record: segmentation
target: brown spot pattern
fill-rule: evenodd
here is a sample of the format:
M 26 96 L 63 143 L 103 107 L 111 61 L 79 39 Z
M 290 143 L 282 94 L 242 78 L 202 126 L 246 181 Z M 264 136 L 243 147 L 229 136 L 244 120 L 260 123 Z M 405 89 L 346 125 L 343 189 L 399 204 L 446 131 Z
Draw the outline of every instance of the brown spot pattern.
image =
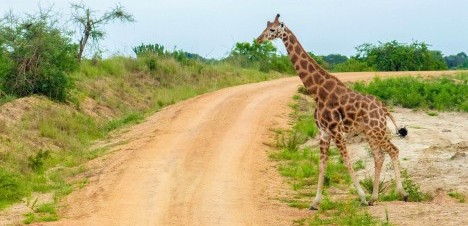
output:
M 312 83 L 312 79 L 309 75 L 304 82 L 304 86 L 305 84 L 306 88 L 308 88 L 312 85 L 313 81 Z
M 298 58 L 296 54 L 293 54 L 291 58 L 292 63 L 295 64 L 297 62 Z
M 301 67 L 306 69 L 308 64 L 308 61 L 306 60 L 301 60 L 300 63 Z

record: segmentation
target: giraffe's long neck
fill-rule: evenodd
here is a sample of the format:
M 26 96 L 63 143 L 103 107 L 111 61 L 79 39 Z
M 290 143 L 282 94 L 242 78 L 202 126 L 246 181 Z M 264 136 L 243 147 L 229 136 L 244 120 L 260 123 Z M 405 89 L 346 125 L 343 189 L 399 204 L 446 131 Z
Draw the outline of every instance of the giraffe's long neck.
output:
M 293 33 L 287 28 L 285 28 L 285 32 L 282 39 L 285 46 L 287 50 L 289 56 L 300 78 L 304 85 L 309 91 L 313 95 L 317 97 L 319 93 L 320 88 L 324 89 L 328 94 L 332 92 L 335 88 L 339 87 L 346 90 L 346 86 L 337 78 L 326 71 L 306 52 Z

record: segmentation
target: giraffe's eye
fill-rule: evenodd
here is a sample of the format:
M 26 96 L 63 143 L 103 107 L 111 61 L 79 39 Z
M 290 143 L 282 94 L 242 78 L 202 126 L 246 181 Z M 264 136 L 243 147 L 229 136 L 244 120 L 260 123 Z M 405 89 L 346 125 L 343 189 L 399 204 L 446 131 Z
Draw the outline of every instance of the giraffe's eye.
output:
M 270 29 L 271 32 L 275 32 L 275 29 Z

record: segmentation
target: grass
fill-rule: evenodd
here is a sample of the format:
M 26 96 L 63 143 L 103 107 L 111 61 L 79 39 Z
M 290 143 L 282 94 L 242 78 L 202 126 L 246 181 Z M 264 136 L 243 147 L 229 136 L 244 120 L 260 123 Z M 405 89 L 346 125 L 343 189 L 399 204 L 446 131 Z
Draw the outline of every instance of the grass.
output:
M 402 177 L 402 183 L 403 187 L 408 194 L 408 201 L 411 202 L 418 202 L 429 201 L 433 199 L 432 195 L 428 193 L 422 192 L 419 185 L 411 179 L 407 171 L 405 170 L 404 169 L 401 173 Z M 379 196 L 379 200 L 382 201 L 390 201 L 401 200 L 401 196 L 400 195 L 396 190 L 396 186 L 394 181 L 392 180 L 390 183 L 390 189 L 386 189 L 387 191 L 381 195 Z
M 434 111 L 429 111 L 426 113 L 430 116 L 438 116 L 438 113 Z
M 441 111 L 447 111 L 451 110 L 468 112 L 468 72 L 460 72 L 454 76 L 444 76 L 428 79 L 407 76 L 403 77 L 382 79 L 377 77 L 369 83 L 358 82 L 353 85 L 353 89 L 365 93 L 374 95 L 391 105 L 399 105 L 408 108 L 435 109 Z M 430 113 L 428 114 L 435 117 L 436 113 Z
M 357 171 L 364 169 L 365 169 L 364 161 L 362 160 L 358 160 L 353 164 L 353 168 L 356 172 Z
M 29 224 L 35 222 L 46 222 L 55 221 L 59 219 L 59 215 L 58 215 L 55 203 L 44 203 L 35 208 L 33 208 L 31 212 L 25 214 L 25 218 L 23 221 L 24 224 Z
M 452 191 L 448 193 L 449 196 L 453 198 L 458 200 L 460 204 L 461 203 L 465 203 L 465 195 L 461 193 L 454 191 Z
M 15 111 L 12 120 L 0 120 L 0 210 L 27 198 L 32 199 L 35 193 L 52 193 L 56 202 L 69 193 L 86 185 L 86 162 L 107 153 L 105 148 L 92 149 L 91 145 L 98 140 L 106 139 L 109 134 L 120 128 L 140 122 L 146 117 L 164 107 L 197 95 L 230 86 L 275 79 L 286 76 L 276 72 L 264 73 L 257 70 L 240 68 L 226 63 L 205 63 L 194 61 L 189 64 L 183 64 L 170 57 L 146 59 L 140 58 L 113 57 L 105 60 L 95 61 L 82 61 L 78 71 L 70 75 L 75 82 L 75 86 L 67 103 L 58 103 L 41 96 L 17 99 L 10 96 L 0 96 L 0 108 L 5 107 L 4 103 L 11 102 L 7 106 Z M 26 216 L 27 222 L 45 221 L 55 219 L 55 215 L 43 216 L 36 211 Z

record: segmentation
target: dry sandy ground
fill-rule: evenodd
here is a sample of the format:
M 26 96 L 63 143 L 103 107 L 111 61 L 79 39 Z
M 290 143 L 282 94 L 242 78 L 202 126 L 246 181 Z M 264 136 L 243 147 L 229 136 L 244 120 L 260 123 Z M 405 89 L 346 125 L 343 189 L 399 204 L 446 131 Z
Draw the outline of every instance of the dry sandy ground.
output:
M 116 135 L 108 143 L 114 145 L 111 153 L 90 163 L 93 174 L 89 184 L 83 189 L 73 192 L 65 201 L 66 207 L 61 220 L 50 225 L 290 225 L 293 220 L 310 216 L 313 212 L 290 208 L 276 198 L 288 191 L 288 185 L 283 183 L 274 166 L 268 159 L 269 147 L 263 144 L 272 141 L 272 132 L 268 129 L 287 124 L 289 110 L 287 106 L 300 83 L 297 76 L 278 80 L 229 88 L 199 96 L 166 108 L 126 131 Z M 402 163 L 422 186 L 432 190 L 439 187 L 449 190 L 453 189 L 467 193 L 468 188 L 466 156 L 450 161 L 453 151 L 447 152 L 445 146 L 467 140 L 468 114 L 443 113 L 433 117 L 403 109 L 397 109 L 395 115 L 400 124 L 410 127 L 410 136 L 406 139 L 394 139 L 401 152 Z M 425 224 L 466 224 L 468 209 L 466 204 L 455 204 L 449 200 L 441 203 L 405 203 L 397 202 L 383 203 L 368 209 L 376 215 L 381 217 L 387 208 L 392 223 L 416 225 Z M 337 74 L 343 81 L 369 79 L 374 73 Z M 349 149 L 356 150 L 354 158 L 369 158 L 356 143 Z M 372 169 L 373 162 L 367 159 L 368 169 Z M 461 148 L 459 152 L 467 152 L 466 146 Z M 385 72 L 379 76 L 388 76 Z
M 393 142 L 400 150 L 400 162 L 402 167 L 407 170 L 412 180 L 418 183 L 423 191 L 434 195 L 434 200 L 425 203 L 385 202 L 368 208 L 370 212 L 384 220 L 386 209 L 390 222 L 397 225 L 468 225 L 468 204 L 460 203 L 447 195 L 450 191 L 462 193 L 468 198 L 468 113 L 440 113 L 436 116 L 430 116 L 425 112 L 417 112 L 407 109 L 397 108 L 393 114 L 400 125 L 407 126 L 410 134 L 405 138 L 393 138 Z M 367 168 L 359 173 L 361 178 L 373 176 L 374 163 L 367 150 L 368 146 L 365 142 L 350 144 L 348 149 L 353 155 L 353 160 L 363 159 Z M 384 163 L 382 179 L 387 181 L 395 177 L 388 154 Z M 389 128 L 394 128 L 389 122 Z

